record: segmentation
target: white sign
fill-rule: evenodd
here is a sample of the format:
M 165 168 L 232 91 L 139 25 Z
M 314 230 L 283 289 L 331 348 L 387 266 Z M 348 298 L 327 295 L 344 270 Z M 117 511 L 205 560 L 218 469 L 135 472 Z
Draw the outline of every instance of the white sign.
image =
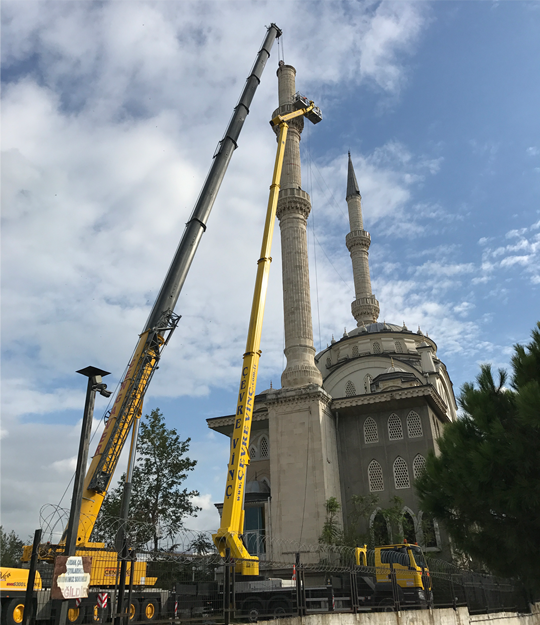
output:
M 82 557 L 76 556 L 70 556 L 66 562 L 66 572 L 58 575 L 57 584 L 62 594 L 65 599 L 80 598 L 88 597 L 88 588 L 90 581 L 90 574 L 84 571 L 83 561 Z

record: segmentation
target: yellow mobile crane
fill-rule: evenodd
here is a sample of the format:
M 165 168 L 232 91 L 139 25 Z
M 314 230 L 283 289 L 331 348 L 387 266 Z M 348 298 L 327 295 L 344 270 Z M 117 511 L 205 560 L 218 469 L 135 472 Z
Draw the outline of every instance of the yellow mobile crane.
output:
M 301 94 L 296 94 L 294 102 L 296 111 L 282 115 L 278 115 L 270 121 L 271 126 L 278 128 L 277 151 L 269 197 L 261 250 L 256 279 L 245 353 L 243 359 L 242 369 L 235 420 L 231 442 L 224 501 L 220 527 L 213 537 L 214 542 L 220 553 L 224 558 L 228 547 L 232 558 L 237 559 L 236 572 L 243 575 L 259 575 L 259 561 L 257 557 L 250 555 L 242 540 L 244 524 L 244 497 L 247 466 L 249 462 L 249 444 L 259 361 L 262 328 L 271 259 L 270 255 L 288 128 L 287 122 L 302 115 L 315 124 L 322 120 L 321 110 Z
M 161 355 L 180 319 L 174 309 L 186 278 L 234 150 L 274 42 L 283 33 L 273 22 L 269 27 L 228 126 L 213 156 L 213 162 L 153 308 L 144 327 L 122 381 L 84 482 L 79 520 L 73 527 L 68 526 L 59 544 L 40 545 L 39 560 L 52 563 L 57 555 L 69 554 L 67 535 L 74 536 L 78 555 L 96 555 L 96 550 L 104 550 L 104 543 L 91 543 L 91 535 L 99 512 L 108 490 L 122 451 L 131 429 L 131 451 L 122 503 L 121 519 L 127 519 L 138 429 L 145 393 L 159 362 Z M 118 557 L 117 552 L 101 551 L 99 567 L 92 567 L 89 587 L 110 587 L 115 585 Z M 2 568 L 0 579 L 0 595 L 3 611 L 9 613 L 7 619 L 22 619 L 22 602 L 3 581 L 15 578 L 15 573 Z M 146 578 L 146 564 L 133 563 L 133 583 L 137 586 L 153 586 L 157 578 Z M 31 562 L 33 547 L 24 547 L 22 562 Z M 69 613 L 74 622 L 82 617 L 78 609 Z M 47 611 L 38 611 L 38 618 L 48 618 Z M 23 592 L 23 581 L 17 581 L 17 588 Z M 132 572 L 128 572 L 128 582 Z

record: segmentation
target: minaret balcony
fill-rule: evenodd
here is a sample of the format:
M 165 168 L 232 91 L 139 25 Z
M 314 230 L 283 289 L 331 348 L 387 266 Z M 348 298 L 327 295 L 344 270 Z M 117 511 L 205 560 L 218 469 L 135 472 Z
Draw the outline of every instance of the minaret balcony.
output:
M 369 232 L 362 230 L 354 230 L 346 235 L 346 245 L 349 251 L 350 251 L 352 247 L 359 246 L 365 248 L 369 248 L 371 242 L 371 238 Z

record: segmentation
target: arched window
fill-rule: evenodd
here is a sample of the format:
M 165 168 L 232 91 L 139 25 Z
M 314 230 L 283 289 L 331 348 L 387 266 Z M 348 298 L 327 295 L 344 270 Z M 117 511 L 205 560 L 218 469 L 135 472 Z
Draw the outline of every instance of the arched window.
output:
M 332 363 L 331 362 L 331 358 L 329 357 L 327 357 L 326 362 L 326 368 L 328 369 L 330 368 Z
M 423 437 L 423 432 L 421 420 L 420 416 L 416 412 L 412 411 L 407 415 L 407 429 L 409 438 Z
M 354 383 L 350 380 L 348 380 L 346 384 L 345 392 L 347 397 L 353 396 L 356 395 L 356 389 Z
M 420 476 L 424 469 L 426 464 L 426 460 L 420 453 L 414 457 L 413 462 L 413 474 L 415 480 Z
M 388 419 L 388 431 L 390 440 L 399 440 L 403 439 L 403 430 L 401 420 L 394 412 Z
M 403 347 L 401 342 L 399 341 L 395 341 L 395 351 L 398 353 L 403 353 Z
M 354 357 L 358 357 L 359 355 L 359 350 L 357 345 L 354 345 L 352 348 L 352 356 Z
M 249 450 L 249 452 L 250 460 L 254 460 L 257 459 L 257 450 L 255 446 L 253 445 L 252 445 Z
M 375 341 L 374 343 L 373 341 L 373 352 L 374 354 L 378 354 L 382 353 L 381 346 L 379 342 Z
M 402 458 L 398 456 L 394 462 L 393 467 L 395 487 L 397 489 L 403 489 L 410 488 L 410 481 L 408 469 L 406 461 Z
M 364 378 L 364 390 L 366 394 L 369 394 L 371 392 L 371 388 L 372 378 L 368 373 Z
M 263 436 L 260 441 L 259 445 L 260 453 L 260 458 L 268 458 L 269 456 L 269 444 L 267 436 Z
M 388 525 L 386 519 L 383 514 L 379 510 L 372 519 L 372 520 L 370 525 L 374 543 L 376 545 L 386 545 L 391 543 L 388 529 Z
M 423 512 L 420 513 L 421 517 L 422 541 L 424 547 L 438 547 L 437 536 L 437 531 L 435 523 L 436 523 L 431 514 Z
M 384 490 L 384 485 L 382 467 L 376 460 L 372 460 L 368 467 L 368 476 L 369 486 L 370 492 L 378 492 Z
M 379 441 L 377 424 L 373 418 L 369 417 L 364 421 L 364 439 L 366 444 L 375 443 Z
M 403 538 L 409 543 L 413 544 L 417 542 L 414 520 L 412 516 L 409 512 L 405 511 L 402 518 Z

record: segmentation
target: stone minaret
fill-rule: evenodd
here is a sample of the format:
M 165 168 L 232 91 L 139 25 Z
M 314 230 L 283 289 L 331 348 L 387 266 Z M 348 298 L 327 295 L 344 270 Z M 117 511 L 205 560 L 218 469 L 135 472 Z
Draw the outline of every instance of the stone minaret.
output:
M 305 120 L 301 117 L 290 121 L 284 160 L 277 212 L 281 233 L 285 343 L 286 367 L 281 377 L 282 388 L 293 388 L 313 384 L 322 385 L 322 377 L 314 361 L 315 351 L 313 341 L 307 238 L 307 219 L 311 209 L 310 196 L 301 189 L 301 172 L 299 143 Z M 289 65 L 281 65 L 278 70 L 279 108 L 273 115 L 291 112 L 293 108 L 296 69 Z
M 356 299 L 351 303 L 351 309 L 358 326 L 376 322 L 379 315 L 379 303 L 372 293 L 371 286 L 368 255 L 371 240 L 370 235 L 363 227 L 361 203 L 361 197 L 349 151 L 348 168 L 347 191 L 346 200 L 348 205 L 349 219 L 351 231 L 346 237 L 346 244 L 351 256 L 353 268 L 353 273 Z

